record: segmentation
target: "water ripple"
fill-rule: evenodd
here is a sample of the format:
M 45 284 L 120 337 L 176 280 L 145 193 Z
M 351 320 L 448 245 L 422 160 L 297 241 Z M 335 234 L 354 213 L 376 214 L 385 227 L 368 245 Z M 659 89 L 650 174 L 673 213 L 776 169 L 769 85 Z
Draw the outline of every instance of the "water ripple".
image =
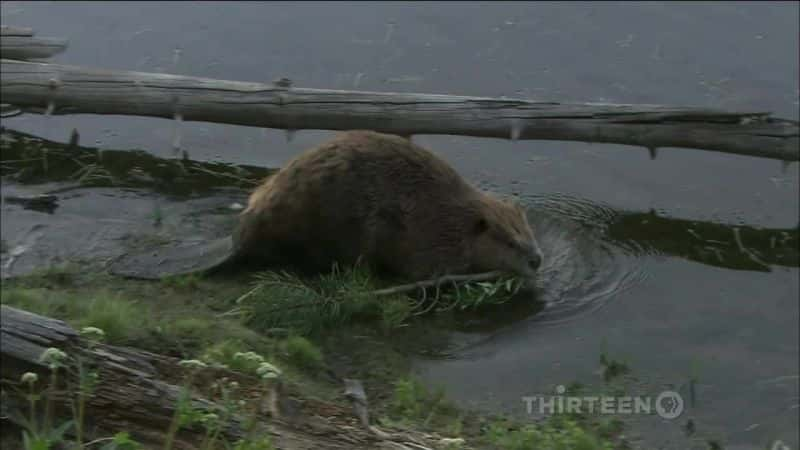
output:
M 531 196 L 524 199 L 529 209 L 529 218 L 546 259 L 536 279 L 537 291 L 536 299 L 544 303 L 544 310 L 530 319 L 542 324 L 564 323 L 599 309 L 615 298 L 618 294 L 647 278 L 646 263 L 638 255 L 645 253 L 635 242 L 613 242 L 605 238 L 607 227 L 618 218 L 618 213 L 610 207 L 561 194 L 544 196 Z

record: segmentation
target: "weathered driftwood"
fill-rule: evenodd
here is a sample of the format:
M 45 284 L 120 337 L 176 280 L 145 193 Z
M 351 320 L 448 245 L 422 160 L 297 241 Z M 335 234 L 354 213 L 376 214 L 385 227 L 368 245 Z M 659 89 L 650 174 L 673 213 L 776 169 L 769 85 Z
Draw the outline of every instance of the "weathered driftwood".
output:
M 11 36 L 27 36 L 29 37 L 35 35 L 33 29 L 25 27 L 16 27 L 12 26 L 2 25 L 0 28 L 0 37 Z
M 47 383 L 49 368 L 38 360 L 44 350 L 50 347 L 60 348 L 72 357 L 80 356 L 98 375 L 98 382 L 87 401 L 85 428 L 91 437 L 108 436 L 120 431 L 126 431 L 149 448 L 161 448 L 178 400 L 181 380 L 187 369 L 179 366 L 177 359 L 139 350 L 95 343 L 91 345 L 66 323 L 3 305 L 0 309 L 0 376 L 4 389 L 1 417 L 14 420 L 16 411 L 27 413 L 27 401 L 18 394 L 20 376 L 28 370 L 39 374 L 39 383 Z M 282 395 L 281 403 L 290 405 L 280 418 L 258 416 L 276 446 L 293 450 L 330 449 L 429 449 L 438 439 L 434 436 L 411 433 L 377 436 L 373 430 L 362 428 L 350 409 L 303 397 L 289 388 Z M 62 372 L 57 395 L 56 412 L 61 421 L 73 417 L 65 404 L 67 393 L 74 399 L 69 386 L 75 386 L 77 375 L 73 367 Z M 208 368 L 195 373 L 194 380 L 210 383 L 224 376 L 237 381 L 243 386 L 254 385 L 253 380 L 240 374 L 222 369 Z M 173 449 L 194 449 L 202 441 L 205 430 L 198 426 L 179 429 Z M 242 418 L 233 416 L 221 434 L 230 441 L 245 435 Z M 192 400 L 195 407 L 212 410 L 217 406 L 210 401 L 194 395 Z
M 425 134 L 443 134 L 516 139 L 558 140 L 626 144 L 656 149 L 662 147 L 686 147 L 791 161 L 800 159 L 799 122 L 772 118 L 765 112 L 728 112 L 710 109 L 649 105 L 571 104 L 522 100 L 405 93 L 381 93 L 292 88 L 283 83 L 268 84 L 219 80 L 174 75 L 94 69 L 63 65 L 3 60 L 0 90 L 4 101 L 34 112 L 135 115 L 296 130 L 301 129 L 345 130 L 361 128 L 402 135 Z
M 33 29 L 27 28 L 4 26 L 0 28 L 0 57 L 4 58 L 21 60 L 40 59 L 48 58 L 62 52 L 67 48 L 68 42 L 64 39 L 40 37 L 35 37 Z

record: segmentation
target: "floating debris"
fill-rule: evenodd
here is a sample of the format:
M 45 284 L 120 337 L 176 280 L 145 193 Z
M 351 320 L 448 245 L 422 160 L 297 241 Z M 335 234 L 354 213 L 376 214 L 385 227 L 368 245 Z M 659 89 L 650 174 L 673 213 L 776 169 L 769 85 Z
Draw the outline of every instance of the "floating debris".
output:
M 23 112 L 21 109 L 9 104 L 0 104 L 0 118 L 8 118 L 17 116 L 23 114 Z
M 515 119 L 511 121 L 510 134 L 510 138 L 512 141 L 516 141 L 520 139 L 524 130 L 524 123 L 519 119 Z
M 172 146 L 173 154 L 176 155 L 180 154 L 181 149 L 182 131 L 182 124 L 183 118 L 182 113 L 176 112 L 173 117 L 174 122 L 175 126 L 174 128 Z
M 291 88 L 292 84 L 293 83 L 291 79 L 284 77 L 280 77 L 282 78 L 275 79 L 272 83 L 275 87 L 283 89 L 287 89 Z
M 58 206 L 58 197 L 54 195 L 42 194 L 27 196 L 5 196 L 4 199 L 8 203 L 21 205 L 25 209 L 43 212 L 50 214 L 52 214 Z
M 360 72 L 355 75 L 353 83 L 354 88 L 358 88 L 360 84 L 361 80 L 364 75 L 364 74 Z
M 391 77 L 384 80 L 384 82 L 389 83 L 396 83 L 400 84 L 405 83 L 418 83 L 424 80 L 424 78 L 420 76 L 413 76 L 409 75 L 407 76 Z
M 70 137 L 68 143 L 69 148 L 76 148 L 79 146 L 79 142 L 80 136 L 77 130 L 78 129 L 73 128 L 71 132 Z
M 384 44 L 388 44 L 390 41 L 392 37 L 396 23 L 390 20 L 387 24 L 387 30 L 384 39 Z
M 182 49 L 180 47 L 176 47 L 173 51 L 172 60 L 173 66 L 173 70 L 177 72 L 178 68 L 178 67 L 182 53 Z

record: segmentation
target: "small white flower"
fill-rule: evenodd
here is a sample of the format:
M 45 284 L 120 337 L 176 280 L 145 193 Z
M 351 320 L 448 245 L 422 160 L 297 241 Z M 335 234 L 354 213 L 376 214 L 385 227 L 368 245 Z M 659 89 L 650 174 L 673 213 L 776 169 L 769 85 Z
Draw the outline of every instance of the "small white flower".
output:
M 238 382 L 234 381 L 232 381 L 231 383 L 230 381 L 229 387 L 233 389 L 237 389 L 239 386 Z
M 103 330 L 99 328 L 95 327 L 85 327 L 80 330 L 80 335 L 90 339 L 102 340 L 106 336 Z
M 204 362 L 195 359 L 191 360 L 183 360 L 179 362 L 180 367 L 185 367 L 195 369 L 201 369 L 207 367 L 207 366 Z
M 32 384 L 36 383 L 38 379 L 38 375 L 35 373 L 31 372 L 27 372 L 22 375 L 21 380 L 22 383 Z
M 254 352 L 250 351 L 251 352 L 238 352 L 234 354 L 234 359 L 240 359 L 251 362 L 254 362 L 258 364 L 264 362 L 264 358 L 260 355 Z
M 54 370 L 62 366 L 63 366 L 63 361 L 67 358 L 67 354 L 59 349 L 58 348 L 50 347 L 43 352 L 39 359 L 41 362 L 46 363 L 51 370 Z
M 465 441 L 463 438 L 442 438 L 440 441 L 443 447 L 454 447 L 459 448 L 464 445 Z
M 266 362 L 262 362 L 259 366 L 256 371 L 257 375 L 258 375 L 263 379 L 267 379 L 276 378 L 281 375 L 282 372 L 278 368 L 271 364 Z

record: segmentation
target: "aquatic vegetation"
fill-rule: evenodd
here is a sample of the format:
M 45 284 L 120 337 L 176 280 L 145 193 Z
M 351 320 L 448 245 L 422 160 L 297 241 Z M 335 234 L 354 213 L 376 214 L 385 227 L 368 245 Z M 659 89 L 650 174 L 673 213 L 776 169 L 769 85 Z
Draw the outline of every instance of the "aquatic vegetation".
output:
M 516 279 L 500 279 L 495 281 L 455 283 L 424 289 L 398 290 L 379 287 L 379 281 L 369 271 L 361 267 L 342 269 L 336 267 L 329 273 L 320 275 L 314 278 L 304 278 L 288 272 L 265 272 L 257 275 L 255 287 L 239 301 L 240 307 L 248 315 L 247 324 L 262 332 L 272 329 L 288 329 L 300 335 L 315 335 L 347 324 L 358 323 L 374 323 L 386 332 L 406 325 L 415 317 L 431 314 L 474 310 L 507 302 L 520 290 L 521 282 Z

